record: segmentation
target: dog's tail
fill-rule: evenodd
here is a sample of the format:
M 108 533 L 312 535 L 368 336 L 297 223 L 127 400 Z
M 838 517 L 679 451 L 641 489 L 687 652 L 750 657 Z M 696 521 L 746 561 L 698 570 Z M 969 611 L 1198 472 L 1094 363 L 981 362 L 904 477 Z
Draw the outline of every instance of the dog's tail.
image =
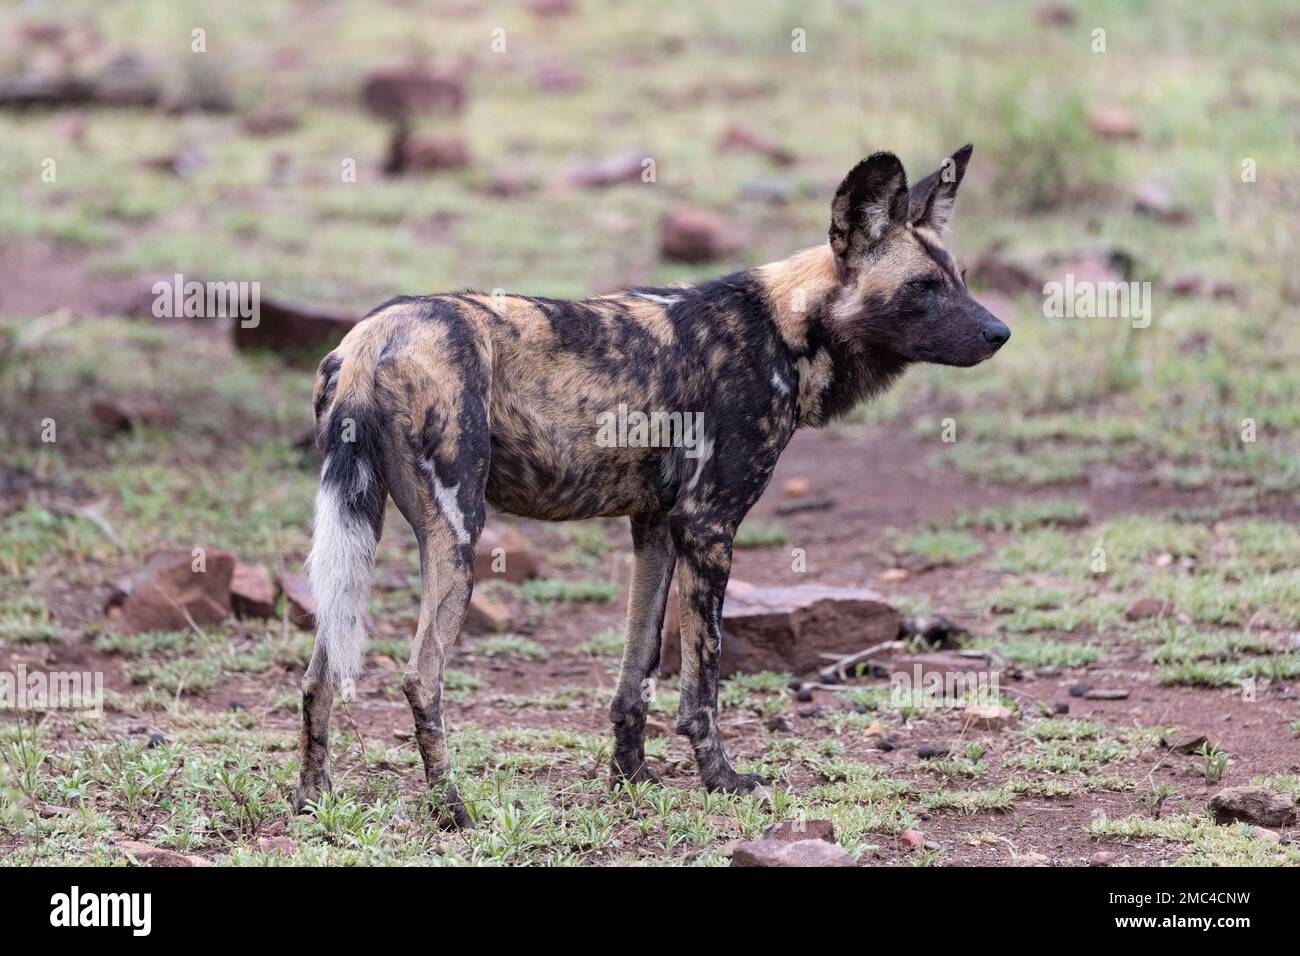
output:
M 320 488 L 316 497 L 311 549 L 307 561 L 311 588 L 316 604 L 317 653 L 324 653 L 328 679 L 348 697 L 352 696 L 355 680 L 361 671 L 366 640 L 365 617 L 377 545 L 382 529 L 387 493 L 384 470 L 382 421 L 375 402 L 374 372 L 380 337 L 376 322 L 363 322 L 321 363 L 315 387 L 314 404 L 317 426 L 317 445 L 323 460 Z

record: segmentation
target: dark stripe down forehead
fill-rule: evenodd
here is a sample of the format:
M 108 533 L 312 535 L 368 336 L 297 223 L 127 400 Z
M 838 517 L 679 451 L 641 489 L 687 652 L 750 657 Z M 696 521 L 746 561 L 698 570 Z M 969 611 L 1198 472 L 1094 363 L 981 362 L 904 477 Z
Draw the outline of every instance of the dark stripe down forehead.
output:
M 959 287 L 963 284 L 955 260 L 948 251 L 938 244 L 931 241 L 920 232 L 913 230 L 913 234 L 923 249 Z

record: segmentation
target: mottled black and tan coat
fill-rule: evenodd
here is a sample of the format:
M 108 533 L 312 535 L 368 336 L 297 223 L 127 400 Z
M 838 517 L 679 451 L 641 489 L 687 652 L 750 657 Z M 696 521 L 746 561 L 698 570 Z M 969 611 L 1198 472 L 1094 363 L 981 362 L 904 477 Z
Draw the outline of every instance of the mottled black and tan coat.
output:
M 419 624 L 402 686 L 412 708 L 426 775 L 454 823 L 470 820 L 450 777 L 441 702 L 445 656 L 459 633 L 473 586 L 473 557 L 488 503 L 504 512 L 551 521 L 629 515 L 635 554 L 622 669 L 610 711 L 615 733 L 614 778 L 655 779 L 645 762 L 642 737 L 669 587 L 675 567 L 680 597 L 681 689 L 676 731 L 690 738 L 705 787 L 749 791 L 760 781 L 734 771 L 720 740 L 717 707 L 721 612 L 736 530 L 769 481 L 774 465 L 797 427 L 821 425 L 882 390 L 914 361 L 971 366 L 991 356 L 1009 336 L 1008 328 L 973 301 L 940 238 L 971 151 L 968 145 L 909 191 L 902 165 L 893 154 L 876 153 L 851 170 L 834 197 L 828 243 L 771 264 L 689 287 L 643 288 L 577 302 L 521 296 L 467 293 L 396 298 L 367 316 L 321 364 L 314 398 L 323 468 L 309 566 L 318 608 L 318 639 L 305 679 L 299 807 L 328 788 L 327 734 L 332 693 L 349 689 L 361 667 L 370 576 L 388 495 L 413 528 L 420 546 L 423 592 Z M 680 412 L 701 416 L 694 447 L 619 447 L 597 440 L 597 422 L 622 404 L 639 412 Z

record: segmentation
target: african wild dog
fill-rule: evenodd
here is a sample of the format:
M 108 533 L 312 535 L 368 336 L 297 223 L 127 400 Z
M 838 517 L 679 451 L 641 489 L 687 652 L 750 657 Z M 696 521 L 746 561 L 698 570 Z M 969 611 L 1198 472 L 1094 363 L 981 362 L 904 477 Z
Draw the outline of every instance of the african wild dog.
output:
M 657 672 L 666 600 L 675 565 L 679 575 L 681 648 L 680 703 L 675 730 L 691 740 L 705 787 L 744 793 L 762 781 L 734 771 L 720 740 L 717 712 L 721 612 L 736 528 L 767 485 L 778 457 L 798 426 L 820 426 L 883 390 L 912 362 L 972 366 L 993 355 L 1009 336 L 1008 328 L 973 300 L 940 238 L 971 153 L 969 145 L 909 190 L 901 162 L 890 153 L 876 153 L 852 168 L 833 199 L 828 242 L 774 263 L 689 287 L 641 288 L 579 302 L 471 293 L 395 298 L 366 317 L 320 365 L 313 399 L 323 466 L 308 568 L 318 604 L 316 646 L 304 678 L 299 807 L 328 789 L 327 736 L 333 691 L 349 688 L 362 667 L 369 582 L 388 495 L 417 534 L 424 597 L 404 684 L 428 781 L 457 826 L 470 821 L 451 779 L 441 703 L 445 657 L 459 633 L 473 586 L 473 560 L 488 501 L 501 511 L 550 521 L 630 515 L 635 559 L 621 672 L 609 714 L 614 726 L 613 779 L 655 780 L 644 758 L 645 682 Z M 705 429 L 693 456 L 681 448 L 612 446 L 595 440 L 598 416 L 619 407 L 701 413 Z

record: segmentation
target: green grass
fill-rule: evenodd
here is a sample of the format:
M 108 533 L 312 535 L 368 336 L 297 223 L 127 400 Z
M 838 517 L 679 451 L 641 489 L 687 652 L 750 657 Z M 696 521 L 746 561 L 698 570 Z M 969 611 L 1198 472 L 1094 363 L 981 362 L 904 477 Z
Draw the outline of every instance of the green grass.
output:
M 545 659 L 548 655 L 546 648 L 532 639 L 517 635 L 501 635 L 479 640 L 474 646 L 475 652 L 489 658 L 516 659 L 526 661 L 536 661 Z
M 771 547 L 783 545 L 789 542 L 789 534 L 785 529 L 778 525 L 749 520 L 742 523 L 734 539 L 734 546 L 738 548 L 752 548 Z
M 0 604 L 0 640 L 7 640 L 19 643 L 45 643 L 60 635 L 60 628 L 52 618 L 43 600 L 39 597 L 23 595 Z
M 575 652 L 595 657 L 619 658 L 622 654 L 625 641 L 622 631 L 610 629 L 597 634 L 577 645 Z
M 1216 826 L 1210 817 L 1185 814 L 1155 820 L 1134 816 L 1115 819 L 1104 816 L 1087 824 L 1084 831 L 1097 840 L 1159 840 L 1185 846 L 1185 853 L 1177 861 L 1178 865 L 1205 867 L 1226 866 L 1300 866 L 1300 852 L 1292 845 L 1281 846 L 1256 834 L 1246 825 Z
M 1082 502 L 1072 499 L 1019 502 L 973 511 L 958 511 L 953 524 L 960 529 L 973 528 L 997 532 L 1020 532 L 1034 528 L 1059 525 L 1070 526 L 1086 523 L 1088 516 L 1086 508 Z
M 612 582 L 592 580 L 572 581 L 557 579 L 528 580 L 522 584 L 522 593 L 529 600 L 541 603 L 574 602 L 600 602 L 611 601 L 619 595 L 619 586 Z
M 934 565 L 946 565 L 959 564 L 977 556 L 983 551 L 983 545 L 978 539 L 967 533 L 959 531 L 924 530 L 903 536 L 900 540 L 898 546 L 903 553 L 920 557 Z

